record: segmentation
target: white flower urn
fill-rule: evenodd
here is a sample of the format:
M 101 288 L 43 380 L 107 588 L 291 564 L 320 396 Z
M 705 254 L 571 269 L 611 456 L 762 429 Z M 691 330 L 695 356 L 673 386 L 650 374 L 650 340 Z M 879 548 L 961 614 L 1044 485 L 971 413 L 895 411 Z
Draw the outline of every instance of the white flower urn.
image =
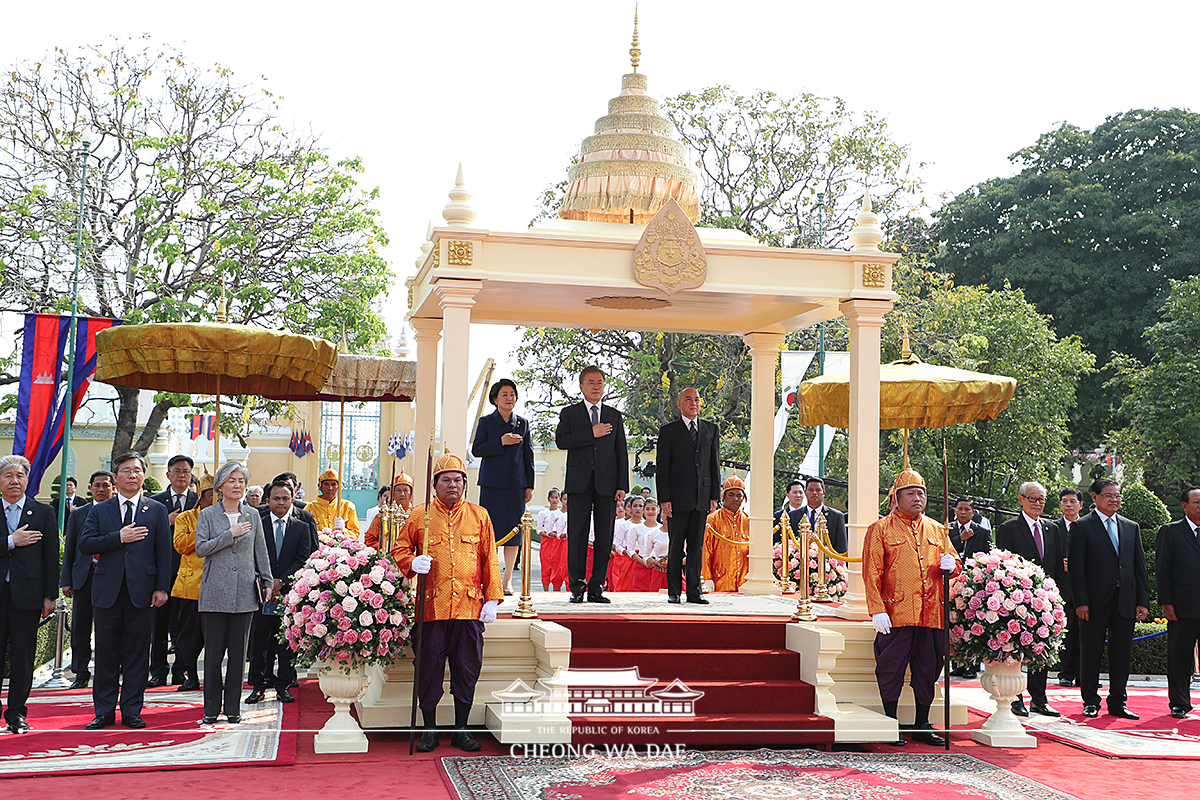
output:
M 315 664 L 320 687 L 326 698 L 334 707 L 334 714 L 314 737 L 314 751 L 318 753 L 360 753 L 368 751 L 368 740 L 357 720 L 350 713 L 350 706 L 362 697 L 369 683 L 364 665 L 357 663 L 345 663 L 334 661 L 320 661 Z
M 1027 680 L 1019 662 L 984 662 L 984 668 L 980 680 L 982 688 L 989 693 L 996 704 L 996 710 L 983 724 L 980 729 L 972 733 L 972 739 L 990 746 L 1010 748 L 1036 747 L 1036 737 L 1027 733 L 1020 721 L 1012 711 L 1011 705 L 1026 687 Z

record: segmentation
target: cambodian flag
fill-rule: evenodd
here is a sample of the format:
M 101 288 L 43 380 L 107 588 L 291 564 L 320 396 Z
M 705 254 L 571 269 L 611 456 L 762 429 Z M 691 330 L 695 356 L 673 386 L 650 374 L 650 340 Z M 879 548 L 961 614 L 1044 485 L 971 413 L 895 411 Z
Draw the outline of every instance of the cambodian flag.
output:
M 59 389 L 62 373 L 62 361 L 69 334 L 70 316 L 26 313 L 14 449 L 14 453 L 22 455 L 32 462 L 27 494 L 31 498 L 37 495 L 44 472 L 61 450 L 65 411 Z M 76 317 L 75 368 L 72 384 L 72 406 L 69 417 L 72 422 L 83 401 L 97 366 L 96 332 L 121 324 L 119 320 L 89 317 Z

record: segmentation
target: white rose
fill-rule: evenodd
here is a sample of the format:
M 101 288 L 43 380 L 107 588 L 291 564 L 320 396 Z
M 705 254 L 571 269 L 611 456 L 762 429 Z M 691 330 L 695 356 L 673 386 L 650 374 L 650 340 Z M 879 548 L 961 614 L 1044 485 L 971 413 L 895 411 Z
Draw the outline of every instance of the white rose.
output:
M 383 582 L 385 576 L 385 572 L 382 568 L 378 566 L 369 571 L 370 576 L 373 582 L 377 584 Z
M 363 627 L 371 626 L 374 622 L 374 616 L 369 610 L 364 610 L 359 616 L 358 620 Z
M 394 595 L 396 591 L 395 585 L 390 582 L 385 580 L 380 583 L 380 588 L 383 594 L 390 596 Z
M 348 592 L 348 587 L 345 581 L 338 580 L 334 587 L 335 591 L 340 595 L 345 596 Z
M 353 570 L 346 563 L 338 563 L 336 566 L 336 571 L 339 576 L 343 578 L 347 577 L 352 574 Z
M 355 597 L 357 597 L 361 595 L 364 589 L 361 583 L 357 581 L 354 582 L 349 585 L 349 594 Z
M 351 596 L 347 596 L 342 600 L 341 605 L 346 612 L 352 612 L 356 610 L 358 603 L 356 599 Z

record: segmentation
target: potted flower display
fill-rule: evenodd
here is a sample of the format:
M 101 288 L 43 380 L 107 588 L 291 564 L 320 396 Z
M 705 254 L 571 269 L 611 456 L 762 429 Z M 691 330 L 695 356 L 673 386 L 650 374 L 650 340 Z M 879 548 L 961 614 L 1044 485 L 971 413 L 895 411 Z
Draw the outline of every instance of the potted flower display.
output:
M 1021 670 L 1022 663 L 1032 669 L 1045 669 L 1055 662 L 1065 637 L 1066 618 L 1063 601 L 1056 584 L 1039 566 L 1013 553 L 1003 550 L 993 550 L 967 559 L 961 573 L 952 582 L 949 614 L 952 654 L 962 663 L 984 663 L 981 685 L 996 699 L 997 710 L 983 726 L 984 731 L 1025 731 L 1011 711 L 1011 703 L 1026 687 L 1026 679 Z
M 349 706 L 361 697 L 367 685 L 366 669 L 369 665 L 389 666 L 404 656 L 415 617 L 415 605 L 407 578 L 402 577 L 389 558 L 344 532 L 327 529 L 319 533 L 320 545 L 296 574 L 287 596 L 282 635 L 297 655 L 298 662 L 316 665 L 322 690 L 335 708 L 335 714 L 317 736 L 318 752 L 366 751 L 366 738 L 349 712 Z

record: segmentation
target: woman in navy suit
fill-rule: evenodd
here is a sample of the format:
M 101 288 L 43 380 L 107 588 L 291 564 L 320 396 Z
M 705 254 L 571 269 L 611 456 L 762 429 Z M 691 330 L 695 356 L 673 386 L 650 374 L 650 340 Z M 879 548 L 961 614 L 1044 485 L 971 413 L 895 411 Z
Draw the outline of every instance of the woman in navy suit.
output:
M 516 384 L 504 377 L 490 387 L 489 400 L 496 409 L 493 413 L 480 419 L 472 449 L 473 455 L 481 459 L 479 474 L 480 503 L 488 512 L 498 540 L 518 526 L 526 505 L 532 497 L 534 481 L 533 455 L 528 421 L 513 413 L 518 397 Z M 512 595 L 511 579 L 521 540 L 519 528 L 518 533 L 504 545 L 504 595 Z

